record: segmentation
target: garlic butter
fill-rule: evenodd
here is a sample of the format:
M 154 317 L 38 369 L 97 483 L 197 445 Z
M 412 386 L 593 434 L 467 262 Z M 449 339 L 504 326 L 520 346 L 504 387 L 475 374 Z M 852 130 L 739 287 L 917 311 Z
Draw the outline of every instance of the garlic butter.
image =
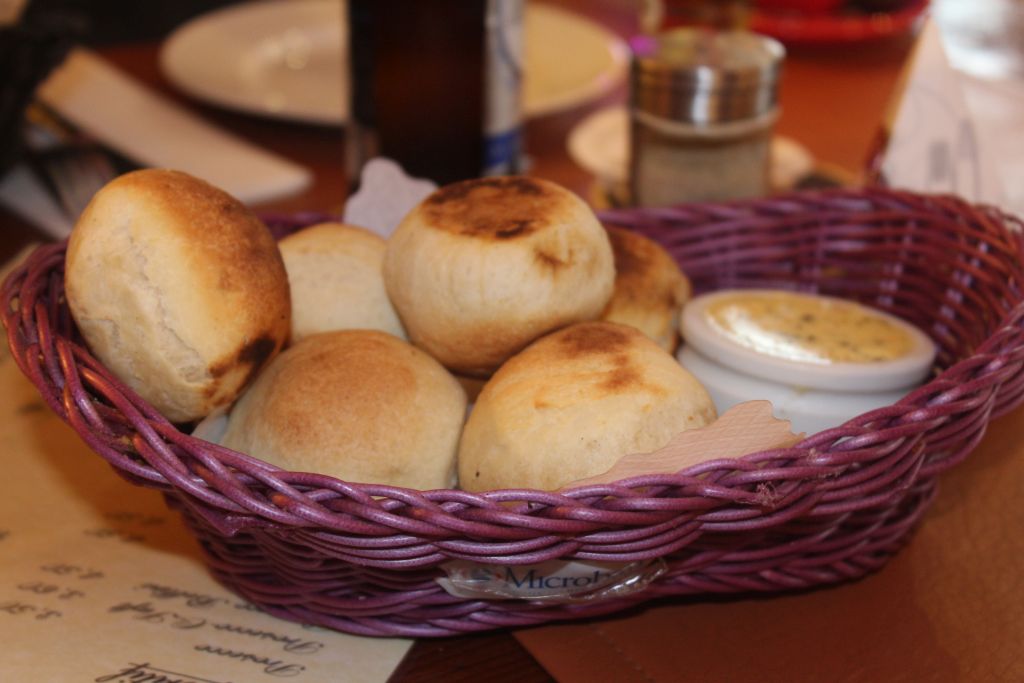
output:
M 837 299 L 784 291 L 755 293 L 737 292 L 719 297 L 705 309 L 708 322 L 727 338 L 754 351 L 781 358 L 821 364 L 843 362 L 862 363 L 894 360 L 907 355 L 913 347 L 913 340 L 903 327 L 858 304 Z
M 695 297 L 684 308 L 680 321 L 685 344 L 678 355 L 680 362 L 706 386 L 720 414 L 740 401 L 760 399 L 771 400 L 776 417 L 791 420 L 796 431 L 814 432 L 834 426 L 864 412 L 894 403 L 929 375 L 935 354 L 934 344 L 921 331 L 899 318 L 857 303 L 827 296 L 778 290 L 753 289 L 749 290 L 725 290 Z

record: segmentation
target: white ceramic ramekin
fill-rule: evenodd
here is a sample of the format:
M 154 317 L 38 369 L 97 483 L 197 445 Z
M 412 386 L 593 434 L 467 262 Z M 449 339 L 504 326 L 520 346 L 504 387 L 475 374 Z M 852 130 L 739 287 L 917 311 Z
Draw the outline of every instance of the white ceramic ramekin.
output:
M 836 426 L 859 414 L 894 403 L 929 375 L 935 354 L 935 347 L 931 340 L 915 327 L 895 317 L 865 306 L 824 296 L 772 290 L 723 290 L 693 298 L 683 309 L 681 325 L 684 344 L 678 353 L 678 360 L 706 386 L 720 413 L 740 402 L 758 399 L 770 400 L 776 417 L 790 420 L 795 431 L 812 433 Z M 902 355 L 888 360 L 857 362 L 827 362 L 800 360 L 778 356 L 739 342 L 713 322 L 707 310 L 726 297 L 776 297 L 780 295 L 814 306 L 821 306 L 823 312 L 839 304 L 845 312 L 885 321 L 904 334 L 909 346 Z

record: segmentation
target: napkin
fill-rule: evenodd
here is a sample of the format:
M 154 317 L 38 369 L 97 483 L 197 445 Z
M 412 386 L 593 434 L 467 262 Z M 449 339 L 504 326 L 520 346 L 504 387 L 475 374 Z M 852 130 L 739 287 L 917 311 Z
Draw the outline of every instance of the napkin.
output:
M 982 153 L 990 155 L 999 184 L 995 187 L 1003 193 L 1002 199 L 995 198 L 1004 208 L 1018 216 L 1024 215 L 1024 136 L 1020 135 L 1021 126 L 1024 121 L 1024 79 L 986 79 L 960 74 L 960 80 L 967 105 L 977 129 Z
M 563 489 L 600 484 L 609 484 L 632 477 L 651 474 L 671 474 L 711 459 L 738 458 L 747 454 L 793 447 L 807 435 L 792 433 L 789 420 L 778 420 L 773 415 L 771 402 L 764 400 L 754 400 L 740 403 L 732 407 L 711 423 L 701 428 L 685 430 L 673 436 L 665 446 L 653 452 L 625 454 L 608 471 L 567 484 Z
M 224 190 L 246 203 L 264 202 L 298 193 L 313 180 L 310 170 L 250 143 L 203 120 L 119 70 L 91 51 L 80 48 L 71 52 L 66 61 L 38 88 L 37 97 L 76 126 L 126 157 L 146 166 L 178 169 L 199 177 Z
M 923 29 L 904 78 L 904 88 L 897 94 L 895 115 L 888 127 L 888 141 L 879 167 L 886 183 L 894 187 L 929 193 L 953 193 L 973 202 L 993 204 L 1024 214 L 1024 191 L 1010 197 L 1005 190 L 1024 181 L 1024 168 L 1014 156 L 1019 147 L 1013 125 L 1024 105 L 1024 87 L 1018 86 L 1016 93 L 993 90 L 980 81 L 974 82 L 951 66 L 945 51 L 939 26 L 930 19 Z
M 392 234 L 405 215 L 438 187 L 430 180 L 410 177 L 397 162 L 385 157 L 375 157 L 367 161 L 361 171 L 359 188 L 346 202 L 343 217 L 344 222 L 364 227 L 386 239 Z

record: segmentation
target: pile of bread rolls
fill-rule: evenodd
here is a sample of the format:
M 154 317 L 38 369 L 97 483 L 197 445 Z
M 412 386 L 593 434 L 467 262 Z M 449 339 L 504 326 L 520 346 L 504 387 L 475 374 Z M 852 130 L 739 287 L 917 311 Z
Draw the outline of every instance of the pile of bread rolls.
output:
M 661 246 L 632 232 L 604 228 L 584 201 L 558 185 L 534 178 L 515 176 L 469 180 L 442 187 L 414 207 L 387 241 L 357 226 L 329 223 L 309 227 L 276 242 L 258 218 L 228 194 L 182 172 L 150 169 L 120 176 L 96 194 L 72 231 L 66 259 L 66 296 L 72 315 L 96 358 L 171 421 L 188 424 L 219 411 L 230 411 L 223 444 L 286 469 L 327 474 L 346 481 L 430 489 L 456 486 L 473 491 L 507 488 L 553 489 L 607 470 L 623 454 L 657 450 L 678 432 L 714 421 L 714 407 L 705 389 L 674 359 L 678 311 L 691 292 L 685 276 Z

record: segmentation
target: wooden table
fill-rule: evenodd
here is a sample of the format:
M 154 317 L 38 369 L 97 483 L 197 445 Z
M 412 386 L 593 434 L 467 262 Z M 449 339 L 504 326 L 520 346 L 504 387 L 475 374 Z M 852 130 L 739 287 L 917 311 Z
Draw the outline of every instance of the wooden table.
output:
M 663 623 L 663 640 L 678 643 L 679 680 L 881 681 L 888 680 L 1024 680 L 1024 666 L 1018 658 L 1024 648 L 1024 512 L 1019 500 L 1024 489 L 1024 410 L 999 419 L 974 456 L 946 476 L 937 502 L 914 541 L 881 572 L 855 584 L 802 594 L 772 598 L 691 601 L 687 619 L 667 622 L 657 606 L 646 615 L 603 619 L 607 632 L 629 630 L 637 617 Z M 777 129 L 807 146 L 819 161 L 856 177 L 861 170 L 912 42 L 906 37 L 864 48 L 791 49 L 785 66 L 781 96 L 783 114 Z M 189 101 L 173 91 L 158 72 L 156 44 L 108 45 L 101 52 L 121 67 L 218 124 L 311 168 L 316 181 L 303 194 L 256 209 L 340 211 L 344 201 L 343 134 L 339 129 L 286 123 L 237 114 Z M 504 632 L 417 642 L 393 677 L 393 681 L 547 681 L 553 678 L 519 642 L 537 642 L 537 628 L 517 634 Z M 534 174 L 559 182 L 587 197 L 594 179 L 570 160 L 564 147 L 567 133 L 592 110 L 625 99 L 624 85 L 599 101 L 574 110 L 529 121 L 525 142 Z M 593 18 L 626 37 L 637 29 L 635 0 L 551 0 Z M 41 236 L 22 221 L 0 210 L 0 259 L 9 258 L 20 246 Z M 563 680 L 578 680 L 596 664 L 542 655 L 547 667 Z M 673 680 L 672 674 L 633 671 L 638 680 Z M 616 678 L 613 669 L 605 669 L 604 681 Z

